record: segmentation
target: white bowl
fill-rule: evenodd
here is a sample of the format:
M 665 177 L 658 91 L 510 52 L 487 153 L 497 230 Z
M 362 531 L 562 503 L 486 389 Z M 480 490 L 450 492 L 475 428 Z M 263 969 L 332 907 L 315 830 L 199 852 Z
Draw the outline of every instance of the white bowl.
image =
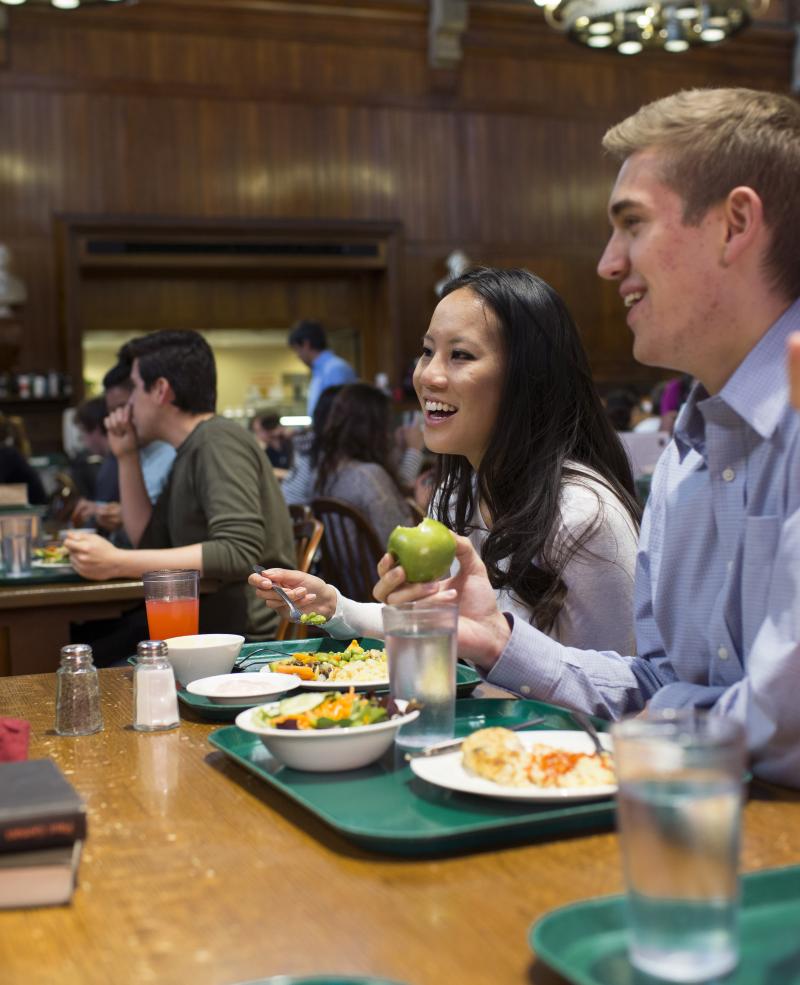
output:
M 248 673 L 232 673 L 199 679 L 189 683 L 186 688 L 188 692 L 205 697 L 215 703 L 231 705 L 262 704 L 266 699 L 282 695 L 299 687 L 301 680 L 294 675 L 271 673 L 252 672 Z
M 196 634 L 166 639 L 169 658 L 177 680 L 184 685 L 201 678 L 229 673 L 232 669 L 244 642 L 244 636 L 230 634 Z
M 345 728 L 334 728 L 319 730 L 281 730 L 257 724 L 252 719 L 258 708 L 242 711 L 234 721 L 239 728 L 258 735 L 268 750 L 274 757 L 293 769 L 316 772 L 341 771 L 361 768 L 380 758 L 393 743 L 400 727 L 415 720 L 420 712 L 416 710 L 381 723 Z M 403 709 L 406 702 L 397 701 L 398 708 Z

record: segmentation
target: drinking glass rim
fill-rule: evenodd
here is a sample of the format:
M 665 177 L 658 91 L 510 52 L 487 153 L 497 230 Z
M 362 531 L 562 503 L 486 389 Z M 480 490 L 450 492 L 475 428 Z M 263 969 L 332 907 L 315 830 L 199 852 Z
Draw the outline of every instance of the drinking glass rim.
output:
M 426 612 L 458 610 L 458 602 L 448 602 L 436 603 L 423 599 L 412 601 L 396 604 L 392 604 L 384 603 L 384 609 L 401 612 L 403 611 Z
M 612 723 L 611 732 L 613 740 L 653 741 L 671 741 L 683 745 L 701 744 L 711 746 L 744 741 L 745 731 L 741 723 L 731 717 L 714 714 L 705 709 L 659 709 L 644 716 L 638 715 Z
M 166 580 L 173 577 L 180 578 L 192 577 L 199 578 L 199 569 L 156 569 L 142 574 L 142 581 L 146 579 L 155 581 L 162 580 Z

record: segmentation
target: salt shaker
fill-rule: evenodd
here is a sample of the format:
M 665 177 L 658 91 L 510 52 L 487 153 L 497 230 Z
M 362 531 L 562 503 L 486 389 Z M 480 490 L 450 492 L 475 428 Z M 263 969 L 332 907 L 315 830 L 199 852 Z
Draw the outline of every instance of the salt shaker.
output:
M 100 731 L 103 727 L 97 671 L 93 663 L 91 646 L 84 644 L 71 644 L 60 648 L 61 662 L 57 674 L 56 722 L 55 729 L 59 735 L 72 736 L 91 734 Z
M 141 731 L 158 731 L 171 729 L 179 725 L 179 719 L 174 672 L 168 658 L 167 644 L 162 641 L 147 640 L 139 643 L 137 649 L 137 659 L 133 677 L 134 683 L 134 729 Z

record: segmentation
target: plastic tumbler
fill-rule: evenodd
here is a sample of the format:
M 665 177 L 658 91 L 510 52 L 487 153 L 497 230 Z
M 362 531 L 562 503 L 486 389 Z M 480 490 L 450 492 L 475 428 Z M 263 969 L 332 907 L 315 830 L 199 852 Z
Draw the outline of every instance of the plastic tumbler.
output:
M 396 606 L 384 606 L 382 612 L 392 698 L 414 700 L 422 705 L 421 714 L 415 721 L 401 728 L 397 740 L 398 745 L 408 748 L 419 748 L 453 736 L 455 715 L 457 630 L 458 605 L 433 605 L 422 601 Z
M 199 605 L 198 592 L 199 572 L 195 570 L 160 570 L 145 573 L 143 577 L 149 633 L 152 640 L 163 640 L 175 637 L 198 634 L 199 628 Z
M 670 982 L 704 982 L 727 974 L 738 963 L 738 865 L 745 745 L 743 728 L 732 719 L 692 710 L 657 712 L 617 723 L 612 729 L 615 767 L 618 779 L 618 823 L 627 891 L 630 961 L 638 970 Z
M 32 568 L 32 544 L 37 517 L 31 514 L 28 515 L 9 515 L 0 517 L 0 536 L 2 544 L 2 557 L 6 577 L 23 577 L 31 574 Z

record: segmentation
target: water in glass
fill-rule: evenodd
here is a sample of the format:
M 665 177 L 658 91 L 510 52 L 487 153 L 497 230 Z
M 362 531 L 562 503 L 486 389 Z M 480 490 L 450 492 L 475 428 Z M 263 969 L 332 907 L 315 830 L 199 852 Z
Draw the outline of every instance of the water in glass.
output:
M 20 577 L 31 573 L 31 538 L 29 534 L 14 534 L 2 536 L 2 556 L 5 568 L 5 575 L 13 577 Z
M 645 780 L 620 784 L 618 806 L 627 884 L 632 963 L 643 972 L 672 982 L 701 982 L 724 975 L 736 966 L 738 957 L 737 934 L 738 889 L 736 860 L 738 855 L 741 784 L 731 777 L 692 775 L 691 779 Z
M 420 715 L 415 721 L 401 728 L 396 743 L 407 748 L 418 748 L 452 737 L 454 733 L 456 654 L 455 630 L 449 631 L 439 629 L 424 635 L 394 631 L 386 635 L 386 649 L 388 657 L 391 694 L 396 699 L 410 700 L 414 699 L 424 705 Z

